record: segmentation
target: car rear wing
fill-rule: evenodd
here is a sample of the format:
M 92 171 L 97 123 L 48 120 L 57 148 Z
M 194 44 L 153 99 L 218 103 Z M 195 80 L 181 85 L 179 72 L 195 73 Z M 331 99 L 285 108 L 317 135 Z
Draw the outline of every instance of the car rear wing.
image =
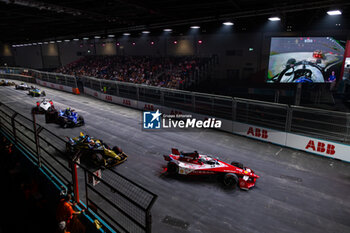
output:
M 176 155 L 180 155 L 180 153 L 178 149 L 174 148 L 171 149 L 172 153 L 172 154 Z

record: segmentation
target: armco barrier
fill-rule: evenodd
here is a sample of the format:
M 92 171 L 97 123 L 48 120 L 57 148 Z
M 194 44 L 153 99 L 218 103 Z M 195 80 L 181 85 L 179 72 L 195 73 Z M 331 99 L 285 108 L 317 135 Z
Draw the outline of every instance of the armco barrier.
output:
M 0 132 L 10 138 L 17 148 L 26 152 L 30 161 L 42 171 L 46 173 L 52 182 L 59 188 L 64 187 L 68 190 L 74 190 L 74 196 L 81 208 L 86 208 L 89 218 L 97 219 L 103 224 L 104 232 L 111 232 L 150 233 L 152 229 L 151 209 L 157 197 L 156 195 L 122 175 L 112 170 L 107 169 L 102 172 L 104 176 L 99 176 L 101 170 L 91 171 L 93 168 L 87 168 L 80 164 L 67 158 L 66 151 L 66 142 L 64 140 L 38 124 L 34 124 L 32 120 L 22 115 L 0 102 Z
M 350 162 L 350 145 L 327 141 L 310 137 L 282 131 L 265 127 L 262 127 L 255 124 L 249 124 L 221 118 L 214 118 L 222 121 L 222 126 L 221 130 L 232 133 L 280 145 L 309 152 L 320 155 L 339 159 L 345 161 Z M 158 109 L 165 114 L 189 114 L 198 119 L 205 119 L 213 116 L 184 111 L 182 109 L 165 107 L 161 105 L 139 101 L 123 97 L 114 96 L 102 93 L 98 91 L 85 87 L 84 88 L 84 93 L 105 101 L 114 103 L 141 110 L 152 111 Z M 314 146 L 309 144 L 310 141 L 314 141 Z

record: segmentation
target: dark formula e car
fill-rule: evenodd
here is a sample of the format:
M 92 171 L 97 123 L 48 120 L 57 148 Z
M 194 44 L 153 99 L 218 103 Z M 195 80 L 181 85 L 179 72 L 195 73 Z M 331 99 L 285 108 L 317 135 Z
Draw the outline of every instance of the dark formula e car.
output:
M 168 155 L 164 155 L 164 159 L 168 162 L 167 169 L 167 173 L 171 175 L 177 175 L 175 174 L 190 176 L 197 175 L 218 175 L 222 180 L 224 185 L 228 187 L 238 187 L 244 190 L 248 190 L 254 186 L 256 181 L 260 177 L 255 174 L 253 170 L 247 167 L 245 167 L 240 163 L 236 162 L 232 162 L 231 164 L 226 163 L 218 159 L 208 155 L 202 155 L 197 152 L 187 153 L 181 153 L 176 149 L 172 148 L 172 154 Z
M 29 92 L 27 93 L 33 97 L 35 97 L 46 96 L 46 95 L 45 91 L 41 91 L 40 89 L 33 87 L 35 88 L 29 89 Z
M 48 100 L 44 99 L 41 101 L 37 101 L 36 103 L 36 107 L 33 108 L 33 113 L 38 114 L 50 113 L 51 114 L 56 111 L 52 100 Z
M 69 138 L 66 144 L 66 148 L 67 152 L 73 156 L 73 159 L 77 159 L 77 157 L 82 157 L 82 156 L 91 160 L 97 165 L 106 167 L 106 168 L 114 166 L 126 161 L 127 156 L 120 148 L 116 146 L 111 149 L 108 145 L 101 140 L 93 138 L 81 132 L 79 137 Z

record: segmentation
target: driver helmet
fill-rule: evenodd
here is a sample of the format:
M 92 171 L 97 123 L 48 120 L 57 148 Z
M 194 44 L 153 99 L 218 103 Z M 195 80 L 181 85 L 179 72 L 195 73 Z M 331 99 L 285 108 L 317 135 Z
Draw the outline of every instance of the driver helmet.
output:
M 286 64 L 286 67 L 293 67 L 295 65 L 296 61 L 296 59 L 292 58 L 288 59 L 288 60 Z

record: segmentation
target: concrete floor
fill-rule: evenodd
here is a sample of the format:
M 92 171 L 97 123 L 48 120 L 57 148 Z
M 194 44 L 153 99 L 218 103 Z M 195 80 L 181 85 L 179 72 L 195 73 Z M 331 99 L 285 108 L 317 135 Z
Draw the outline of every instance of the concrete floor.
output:
M 86 125 L 80 128 L 62 129 L 53 124 L 44 124 L 43 117 L 39 117 L 39 124 L 61 136 L 77 136 L 81 130 L 112 145 L 118 145 L 129 155 L 128 160 L 114 169 L 158 195 L 158 198 L 152 210 L 153 224 L 153 232 L 162 233 L 203 232 L 207 233 L 256 232 L 318 232 L 323 233 L 350 232 L 350 164 L 334 160 L 223 132 L 212 130 L 199 130 L 168 132 L 149 132 L 141 130 L 141 112 L 95 99 L 84 95 L 78 96 L 72 94 L 44 88 L 48 98 L 52 99 L 57 107 L 72 107 L 85 118 Z M 166 162 L 161 155 L 170 153 L 172 147 L 185 151 L 197 150 L 199 153 L 212 154 L 227 162 L 238 161 L 251 168 L 261 177 L 250 191 L 224 189 L 216 180 L 204 179 L 169 178 L 161 174 Z M 29 117 L 31 109 L 39 98 L 33 98 L 27 95 L 25 91 L 18 91 L 11 87 L 0 87 L 0 101 Z M 169 218 L 181 224 L 169 224 Z

